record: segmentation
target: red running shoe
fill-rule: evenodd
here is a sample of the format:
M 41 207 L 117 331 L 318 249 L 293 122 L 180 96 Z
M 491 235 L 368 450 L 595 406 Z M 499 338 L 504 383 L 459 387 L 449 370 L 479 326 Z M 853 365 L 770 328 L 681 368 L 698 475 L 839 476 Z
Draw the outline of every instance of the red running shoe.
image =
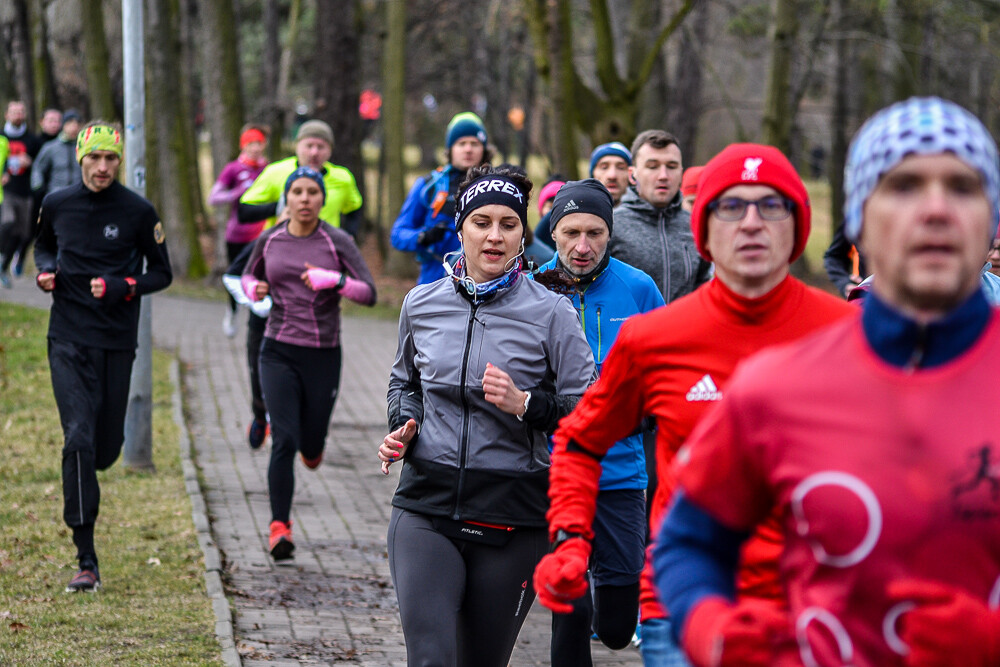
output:
M 292 522 L 272 521 L 270 525 L 270 532 L 269 547 L 270 553 L 275 561 L 281 561 L 290 559 L 295 548 L 294 544 L 292 540 L 291 529 Z
M 321 465 L 323 458 L 323 454 L 322 452 L 315 458 L 311 459 L 307 459 L 304 454 L 301 454 L 302 461 L 304 465 L 308 468 L 313 470 L 317 468 Z
M 69 593 L 84 592 L 94 593 L 101 588 L 100 576 L 96 566 L 88 565 L 82 565 L 80 570 L 74 576 L 65 589 L 65 592 Z

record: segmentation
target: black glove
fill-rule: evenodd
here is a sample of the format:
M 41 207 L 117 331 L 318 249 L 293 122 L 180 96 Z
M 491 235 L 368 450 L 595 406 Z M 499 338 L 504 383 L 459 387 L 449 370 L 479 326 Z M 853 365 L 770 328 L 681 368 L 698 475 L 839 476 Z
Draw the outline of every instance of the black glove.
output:
M 418 236 L 418 244 L 425 247 L 433 244 L 443 239 L 446 234 L 451 228 L 451 223 L 442 221 L 423 231 Z

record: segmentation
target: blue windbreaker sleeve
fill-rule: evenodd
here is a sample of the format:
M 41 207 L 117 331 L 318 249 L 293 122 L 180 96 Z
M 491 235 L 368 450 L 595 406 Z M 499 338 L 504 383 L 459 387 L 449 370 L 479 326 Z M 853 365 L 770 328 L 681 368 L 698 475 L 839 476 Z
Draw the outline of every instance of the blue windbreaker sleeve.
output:
M 701 599 L 707 596 L 720 596 L 735 599 L 735 583 L 741 545 L 749 537 L 749 533 L 735 531 L 724 526 L 688 500 L 679 488 L 659 533 L 653 552 L 654 579 L 661 601 L 672 617 L 671 631 L 678 644 L 688 614 Z
M 416 252 L 420 247 L 417 241 L 420 233 L 426 225 L 426 220 L 429 210 L 424 204 L 421 197 L 426 181 L 423 177 L 417 179 L 406 198 L 398 216 L 393 225 L 390 238 L 392 246 L 397 250 L 405 252 Z

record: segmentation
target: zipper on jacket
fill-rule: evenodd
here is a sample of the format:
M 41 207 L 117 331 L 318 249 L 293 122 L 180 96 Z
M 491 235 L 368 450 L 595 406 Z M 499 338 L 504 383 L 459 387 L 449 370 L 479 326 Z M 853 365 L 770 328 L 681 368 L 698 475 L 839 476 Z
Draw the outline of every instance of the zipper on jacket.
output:
M 663 255 L 664 279 L 665 292 L 664 299 L 668 303 L 672 300 L 671 295 L 671 279 L 669 250 L 667 246 L 667 239 L 664 209 L 660 209 L 658 213 L 658 227 L 661 243 L 661 247 Z
M 469 404 L 467 396 L 467 375 L 474 325 L 476 321 L 475 317 L 478 307 L 478 303 L 471 303 L 468 321 L 461 372 L 461 383 L 460 387 L 462 408 L 462 433 L 460 446 L 459 476 L 452 514 L 452 520 L 460 520 L 459 507 L 464 485 L 469 443 L 470 420 L 469 409 Z
M 921 367 L 925 356 L 927 344 L 927 325 L 918 325 L 918 334 L 911 354 L 904 368 L 907 372 L 912 373 Z
M 601 308 L 599 305 L 596 309 L 597 323 L 597 352 L 595 362 L 598 367 L 599 368 L 602 363 L 602 341 L 601 318 Z

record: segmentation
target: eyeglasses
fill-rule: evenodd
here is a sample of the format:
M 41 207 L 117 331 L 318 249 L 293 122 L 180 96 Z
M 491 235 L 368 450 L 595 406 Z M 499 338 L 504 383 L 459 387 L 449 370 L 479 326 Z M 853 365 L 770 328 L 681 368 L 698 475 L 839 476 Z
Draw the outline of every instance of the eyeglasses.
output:
M 776 221 L 785 219 L 792 213 L 795 205 L 793 201 L 782 197 L 768 196 L 754 201 L 750 201 L 734 197 L 728 197 L 716 200 L 708 204 L 708 209 L 714 212 L 720 220 L 728 222 L 740 221 L 744 218 L 750 205 L 755 206 L 761 219 L 769 221 Z

